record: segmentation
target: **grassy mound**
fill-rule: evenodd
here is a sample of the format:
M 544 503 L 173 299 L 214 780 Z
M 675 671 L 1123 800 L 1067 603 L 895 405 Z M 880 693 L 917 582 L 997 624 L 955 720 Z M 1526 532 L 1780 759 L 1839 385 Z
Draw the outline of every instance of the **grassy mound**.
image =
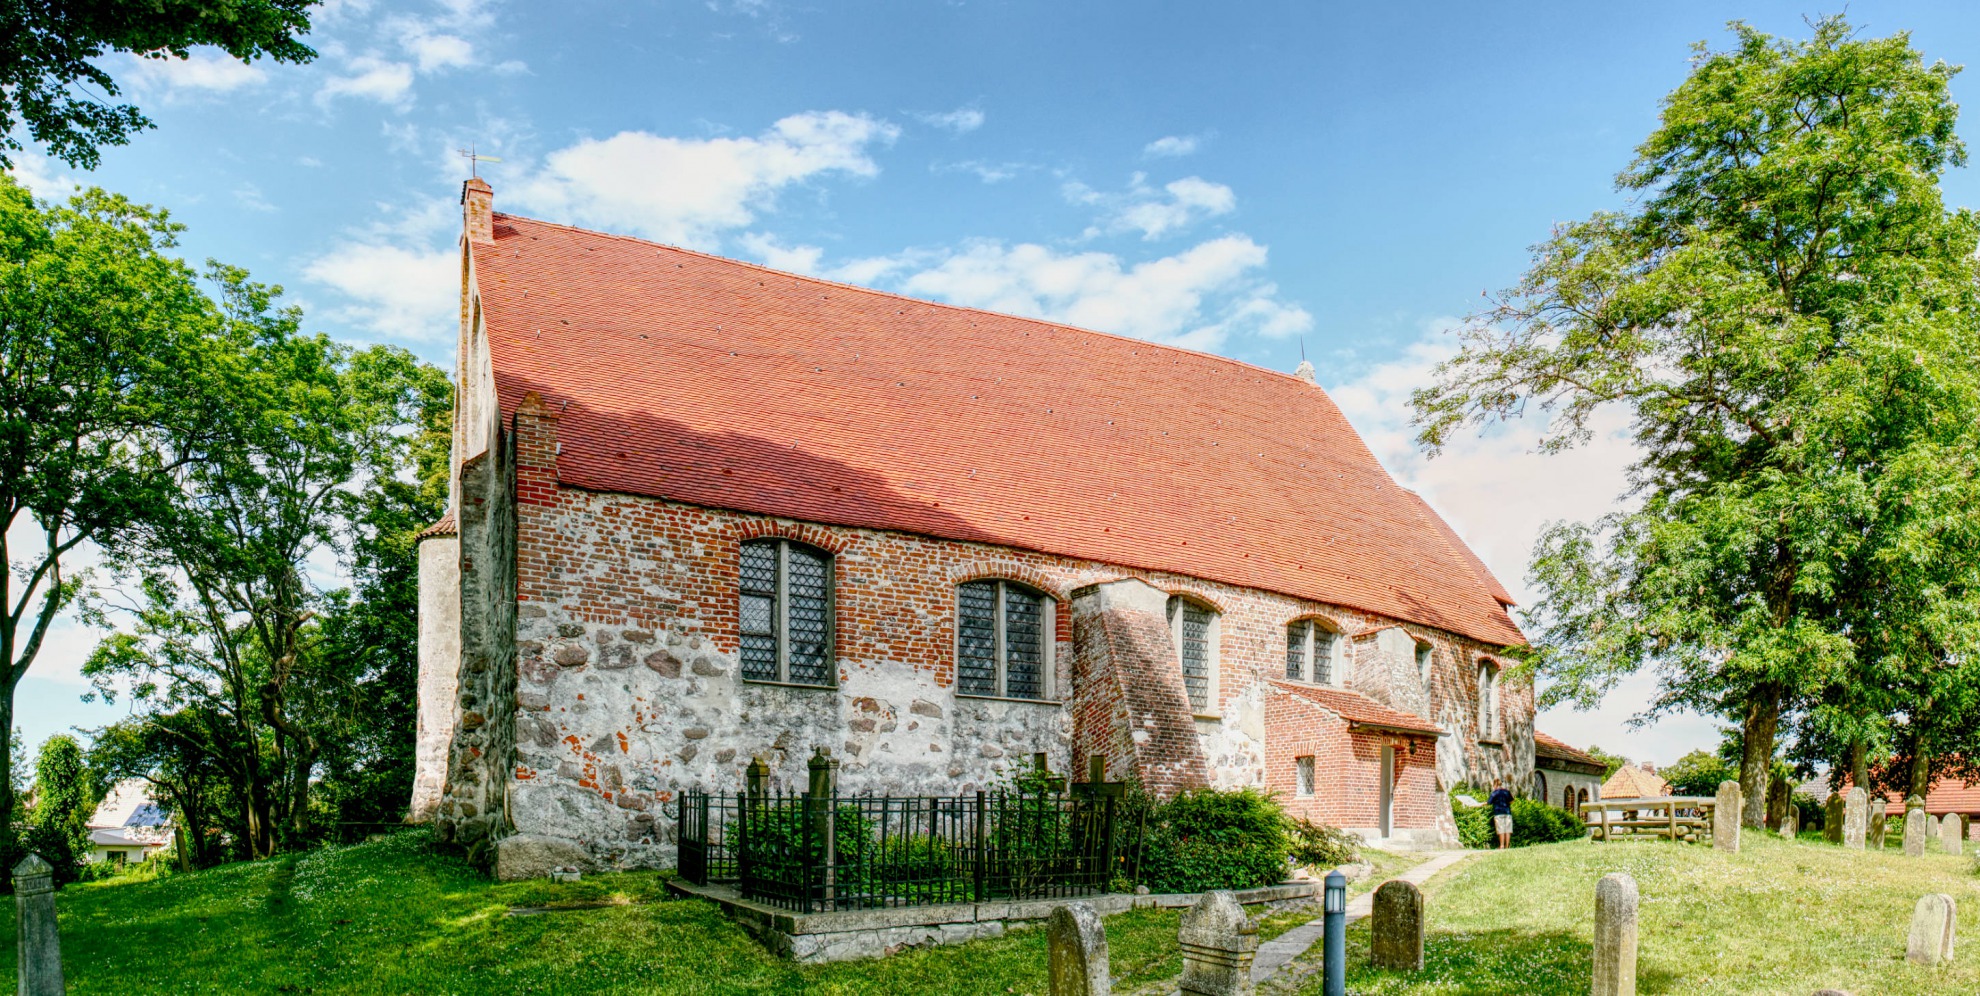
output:
M 1367 969 L 1367 924 L 1349 930 L 1350 990 L 1363 995 L 1578 996 L 1588 991 L 1595 881 L 1617 870 L 1634 876 L 1640 891 L 1638 993 L 1804 996 L 1823 987 L 1890 996 L 1971 994 L 1980 989 L 1980 959 L 1964 956 L 1952 965 L 1926 969 L 1904 961 L 1905 939 L 1914 904 L 1924 893 L 1945 892 L 1956 897 L 1963 940 L 1980 941 L 1980 885 L 1973 858 L 1937 854 L 1910 860 L 1898 852 L 1868 853 L 1748 831 L 1739 855 L 1724 855 L 1704 846 L 1648 842 L 1571 842 L 1520 849 L 1472 862 L 1454 875 L 1433 881 L 1427 889 L 1426 972 L 1412 977 Z M 1320 992 L 1317 976 L 1301 992 Z

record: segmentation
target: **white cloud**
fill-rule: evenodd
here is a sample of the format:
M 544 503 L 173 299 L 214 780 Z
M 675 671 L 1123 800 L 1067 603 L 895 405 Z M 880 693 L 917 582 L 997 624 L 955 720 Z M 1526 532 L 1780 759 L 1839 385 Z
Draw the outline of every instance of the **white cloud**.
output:
M 604 140 L 589 139 L 550 154 L 539 169 L 503 191 L 502 196 L 518 205 L 570 223 L 638 234 L 674 244 L 714 247 L 723 233 L 750 225 L 759 212 L 773 209 L 780 191 L 828 173 L 870 178 L 880 172 L 869 151 L 893 142 L 900 132 L 897 125 L 865 115 L 823 110 L 783 118 L 758 137 L 688 139 L 625 131 Z
M 1064 185 L 1063 194 L 1070 203 L 1099 207 L 1103 212 L 1101 219 L 1084 233 L 1089 238 L 1104 234 L 1138 231 L 1145 240 L 1153 240 L 1180 230 L 1201 219 L 1228 214 L 1236 208 L 1235 193 L 1230 187 L 1191 176 L 1167 184 L 1159 189 L 1149 186 L 1145 174 L 1137 173 L 1131 177 L 1128 190 L 1122 193 L 1104 193 L 1076 181 Z
M 223 93 L 263 82 L 267 78 L 262 68 L 240 61 L 222 50 L 193 50 L 185 60 L 164 52 L 154 57 L 133 57 L 130 78 L 141 89 L 172 94 L 196 91 Z
M 1283 335 L 1310 327 L 1311 320 L 1304 310 L 1276 299 L 1277 288 L 1257 276 L 1266 263 L 1266 248 L 1239 234 L 1207 241 L 1171 256 L 1130 264 L 1117 255 L 1099 252 L 1066 253 L 1041 245 L 980 241 L 930 261 L 904 259 L 894 268 L 915 270 L 892 281 L 903 292 L 991 310 L 1047 319 L 1076 326 L 1210 350 L 1234 335 L 1257 334 Z
M 1176 136 L 1172 135 L 1160 138 L 1147 144 L 1143 151 L 1144 155 L 1151 158 L 1174 158 L 1187 156 L 1196 152 L 1199 146 L 1199 139 L 1194 136 Z
M 1521 603 L 1530 604 L 1535 596 L 1524 581 L 1532 548 L 1545 524 L 1558 520 L 1589 521 L 1622 507 L 1617 501 L 1627 487 L 1626 470 L 1637 454 L 1624 411 L 1599 412 L 1590 442 L 1561 454 L 1543 455 L 1537 448 L 1546 423 L 1538 417 L 1463 434 L 1434 458 L 1426 457 L 1415 444 L 1409 402 L 1411 391 L 1432 384 L 1434 366 L 1455 353 L 1454 318 L 1429 323 L 1425 335 L 1388 361 L 1334 378 L 1323 365 L 1318 376 L 1365 442 L 1402 485 L 1416 491 L 1435 507 Z M 1563 706 L 1543 712 L 1540 727 L 1576 746 L 1598 745 L 1639 759 L 1669 763 L 1693 748 L 1717 745 L 1713 720 L 1690 714 L 1675 715 L 1632 731 L 1627 722 L 1655 696 L 1655 677 L 1646 672 L 1622 683 L 1597 709 L 1582 713 Z
M 279 209 L 266 199 L 259 187 L 251 183 L 244 183 L 232 191 L 237 202 L 248 209 L 260 212 L 274 212 Z
M 332 77 L 318 93 L 319 103 L 327 104 L 338 97 L 353 97 L 401 107 L 410 103 L 413 72 L 410 64 L 390 61 L 367 55 L 352 58 L 345 64 L 350 74 Z
M 458 319 L 459 258 L 450 242 L 458 222 L 458 207 L 451 200 L 436 199 L 416 208 L 399 212 L 395 219 L 354 233 L 303 267 L 306 278 L 341 293 L 348 303 L 332 309 L 333 316 L 370 329 L 388 339 L 444 343 L 454 336 Z
M 409 36 L 404 43 L 406 50 L 414 58 L 421 73 L 430 73 L 443 68 L 465 67 L 474 64 L 474 48 L 470 42 L 456 35 L 419 33 Z
M 46 157 L 33 153 L 22 152 L 14 154 L 12 176 L 34 196 L 46 200 L 64 200 L 79 191 L 81 186 L 72 174 L 56 173 L 57 165 Z
M 938 163 L 931 165 L 931 171 L 938 173 L 952 173 L 963 172 L 973 174 L 985 184 L 995 184 L 1014 178 L 1020 174 L 1038 168 L 1030 164 L 1015 162 L 996 163 L 979 160 L 969 160 L 949 163 Z
M 981 110 L 970 107 L 965 107 L 947 112 L 914 114 L 915 118 L 925 124 L 961 135 L 977 130 L 985 123 L 985 115 Z

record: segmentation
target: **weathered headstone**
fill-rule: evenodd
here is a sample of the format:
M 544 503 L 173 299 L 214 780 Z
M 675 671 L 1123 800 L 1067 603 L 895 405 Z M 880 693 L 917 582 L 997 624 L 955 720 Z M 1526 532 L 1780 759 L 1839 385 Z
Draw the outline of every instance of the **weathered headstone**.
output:
M 1741 817 L 1743 808 L 1741 789 L 1737 781 L 1727 780 L 1721 783 L 1717 792 L 1712 822 L 1713 844 L 1715 849 L 1736 854 L 1740 848 Z
M 1779 826 L 1779 831 L 1782 836 L 1792 840 L 1799 832 L 1799 824 L 1798 809 L 1791 805 L 1785 812 Z
M 1178 940 L 1185 960 L 1179 990 L 1201 996 L 1236 996 L 1252 992 L 1251 969 L 1258 943 L 1257 929 L 1229 891 L 1219 890 L 1206 893 L 1182 916 Z
M 1841 844 L 1844 819 L 1844 804 L 1840 795 L 1832 792 L 1824 806 L 1823 838 L 1831 843 Z
M 1054 908 L 1048 924 L 1050 993 L 1054 996 L 1105 996 L 1111 992 L 1109 959 L 1106 935 L 1100 918 L 1089 903 L 1078 902 Z
M 1859 786 L 1850 787 L 1845 797 L 1843 828 L 1843 843 L 1846 848 L 1864 850 L 1867 834 L 1868 798 L 1866 790 Z
M 1884 808 L 1886 804 L 1884 800 L 1880 799 L 1873 803 L 1869 817 L 1866 835 L 1866 844 L 1869 849 L 1876 851 L 1882 851 L 1886 845 L 1887 829 L 1887 815 Z
M 1952 960 L 1954 956 L 1956 917 L 1956 906 L 1952 897 L 1944 894 L 1929 894 L 1920 898 L 1916 905 L 1907 940 L 1907 960 L 1922 965 L 1935 965 Z
M 1941 849 L 1944 853 L 1957 855 L 1963 852 L 1962 830 L 1958 814 L 1947 814 L 1943 819 L 1940 826 Z
M 52 867 L 36 854 L 30 853 L 13 868 L 13 881 L 17 905 L 17 992 L 23 996 L 62 996 L 65 992 L 52 879 Z
M 1603 877 L 1597 884 L 1591 996 L 1634 996 L 1636 988 L 1636 969 L 1638 906 L 1638 891 L 1632 877 L 1624 873 L 1612 873 Z
M 1421 971 L 1424 966 L 1425 911 L 1423 894 L 1415 884 L 1399 879 L 1383 882 L 1374 894 L 1371 915 L 1370 956 L 1374 967 L 1410 971 Z
M 1926 852 L 1927 841 L 1931 833 L 1931 817 L 1924 811 L 1922 798 L 1914 795 L 1907 800 L 1903 845 L 1905 855 L 1911 857 L 1923 856 Z

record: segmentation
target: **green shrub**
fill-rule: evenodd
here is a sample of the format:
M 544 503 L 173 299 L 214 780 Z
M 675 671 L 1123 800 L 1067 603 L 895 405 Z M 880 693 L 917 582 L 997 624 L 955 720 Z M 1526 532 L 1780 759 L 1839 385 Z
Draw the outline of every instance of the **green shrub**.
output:
M 1468 849 L 1487 849 L 1497 846 L 1491 823 L 1489 806 L 1467 807 L 1453 799 L 1452 804 L 1453 817 L 1457 827 L 1461 846 Z
M 1516 796 L 1512 803 L 1513 831 L 1511 842 L 1515 847 L 1577 839 L 1586 836 L 1585 823 L 1573 813 L 1539 800 Z M 1471 849 L 1489 849 L 1497 846 L 1497 836 L 1492 824 L 1490 806 L 1467 807 L 1453 800 L 1452 809 L 1462 846 Z
M 1183 792 L 1168 802 L 1153 808 L 1143 843 L 1142 881 L 1156 892 L 1196 892 L 1217 889 L 1246 889 L 1277 883 L 1285 877 L 1289 843 L 1286 818 L 1272 797 L 1253 789 L 1222 791 L 1208 789 Z
M 1287 820 L 1289 855 L 1300 866 L 1320 868 L 1332 868 L 1359 860 L 1360 838 L 1332 826 L 1315 823 L 1303 817 Z

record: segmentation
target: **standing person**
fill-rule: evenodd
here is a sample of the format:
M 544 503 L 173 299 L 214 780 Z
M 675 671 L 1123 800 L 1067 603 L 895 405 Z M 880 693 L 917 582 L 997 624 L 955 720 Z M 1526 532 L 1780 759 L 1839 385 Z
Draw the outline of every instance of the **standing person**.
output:
M 1512 794 L 1505 788 L 1503 780 L 1494 778 L 1493 789 L 1489 797 L 1492 814 L 1492 818 L 1500 849 L 1509 848 L 1513 825 L 1511 808 Z

